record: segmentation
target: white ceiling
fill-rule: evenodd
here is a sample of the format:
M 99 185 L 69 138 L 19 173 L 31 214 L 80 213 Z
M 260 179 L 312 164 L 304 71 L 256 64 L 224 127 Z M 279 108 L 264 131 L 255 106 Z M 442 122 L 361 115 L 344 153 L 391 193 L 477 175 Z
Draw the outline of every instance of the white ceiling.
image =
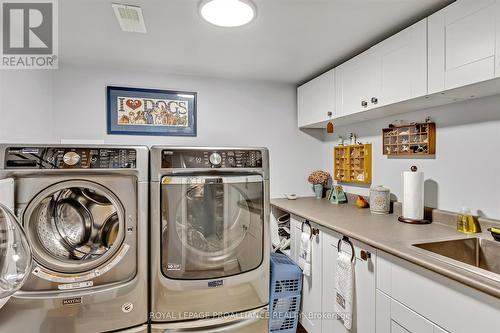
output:
M 199 17 L 197 9 L 199 0 L 134 0 L 126 1 L 114 0 L 60 0 L 59 5 L 60 62 L 65 63 L 98 65 L 179 74 L 235 78 L 256 79 L 300 83 L 338 64 L 384 38 L 452 1 L 444 0 L 253 0 L 258 9 L 257 19 L 247 26 L 229 29 L 212 26 Z M 148 33 L 144 34 L 121 32 L 111 6 L 112 2 L 140 5 L 143 11 Z

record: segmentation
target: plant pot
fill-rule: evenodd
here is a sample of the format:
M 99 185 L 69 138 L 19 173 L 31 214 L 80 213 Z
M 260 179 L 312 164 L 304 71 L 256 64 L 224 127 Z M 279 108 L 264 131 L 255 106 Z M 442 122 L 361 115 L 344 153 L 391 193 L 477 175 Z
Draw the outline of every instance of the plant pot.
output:
M 313 184 L 314 191 L 317 199 L 321 199 L 323 196 L 323 185 L 321 184 L 315 184 L 314 186 Z

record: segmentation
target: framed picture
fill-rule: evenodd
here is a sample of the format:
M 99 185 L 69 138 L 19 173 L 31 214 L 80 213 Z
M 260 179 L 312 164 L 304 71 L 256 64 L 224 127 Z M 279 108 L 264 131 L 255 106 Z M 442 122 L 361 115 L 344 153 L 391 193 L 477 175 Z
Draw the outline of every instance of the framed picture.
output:
M 107 134 L 134 135 L 171 136 L 197 136 L 197 92 L 190 92 L 122 87 L 111 86 L 107 86 Z

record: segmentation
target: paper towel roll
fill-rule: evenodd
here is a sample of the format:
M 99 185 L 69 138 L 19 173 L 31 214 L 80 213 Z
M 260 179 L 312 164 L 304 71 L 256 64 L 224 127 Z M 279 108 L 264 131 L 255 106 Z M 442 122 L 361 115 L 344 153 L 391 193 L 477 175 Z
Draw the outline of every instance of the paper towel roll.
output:
M 403 172 L 403 217 L 408 219 L 419 220 L 424 220 L 424 172 L 417 172 L 409 171 L 407 172 Z

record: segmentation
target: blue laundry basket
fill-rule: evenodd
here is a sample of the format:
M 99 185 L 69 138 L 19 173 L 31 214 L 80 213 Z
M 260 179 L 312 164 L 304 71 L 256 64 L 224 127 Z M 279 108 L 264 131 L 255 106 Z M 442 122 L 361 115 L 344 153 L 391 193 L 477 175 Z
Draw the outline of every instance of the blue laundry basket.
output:
M 290 258 L 282 254 L 272 253 L 270 261 L 271 265 L 270 303 L 270 310 L 269 333 L 296 333 L 299 316 L 302 286 L 302 271 Z

